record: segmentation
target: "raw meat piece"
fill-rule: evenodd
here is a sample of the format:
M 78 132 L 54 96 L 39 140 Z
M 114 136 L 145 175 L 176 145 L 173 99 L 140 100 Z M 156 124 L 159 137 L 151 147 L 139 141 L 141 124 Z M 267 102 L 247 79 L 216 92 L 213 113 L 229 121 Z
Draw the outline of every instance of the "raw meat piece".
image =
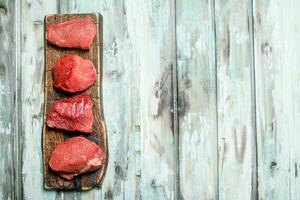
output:
M 92 172 L 100 168 L 104 164 L 105 160 L 105 155 L 102 149 L 95 143 L 81 136 L 77 136 L 67 140 L 64 142 L 57 145 L 51 155 L 49 163 L 50 168 L 64 178 L 68 180 L 72 180 L 76 176 L 79 174 Z
M 84 94 L 80 94 L 70 98 L 66 98 L 55 101 L 52 108 L 47 117 L 46 123 L 49 127 L 62 129 L 72 131 L 78 131 L 86 133 L 92 133 L 92 127 L 94 119 L 93 116 L 93 112 L 92 107 L 93 109 L 92 101 L 89 95 Z
M 54 44 L 60 47 L 75 48 L 79 48 L 87 50 L 90 49 L 96 34 L 96 27 L 93 21 L 90 17 L 86 17 L 82 18 L 78 18 L 67 21 L 61 23 L 50 25 L 49 24 L 48 29 L 46 33 L 46 39 L 53 44 Z
M 54 85 L 55 87 L 70 93 L 79 92 L 84 90 L 90 87 L 96 80 L 96 71 L 92 62 L 79 56 L 75 55 L 69 55 L 64 57 L 57 61 L 53 69 L 54 81 Z

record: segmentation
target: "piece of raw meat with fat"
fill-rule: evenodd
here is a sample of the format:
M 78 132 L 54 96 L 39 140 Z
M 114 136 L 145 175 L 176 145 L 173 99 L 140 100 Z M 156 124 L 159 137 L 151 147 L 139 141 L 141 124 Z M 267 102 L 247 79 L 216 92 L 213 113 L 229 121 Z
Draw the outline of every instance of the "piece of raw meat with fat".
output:
M 73 48 L 80 48 L 86 50 L 90 49 L 96 34 L 96 27 L 92 19 L 93 18 L 87 17 L 86 17 L 77 18 L 56 24 L 49 25 L 47 29 L 46 35 L 46 39 L 51 43 L 56 45 L 60 47 Z
M 92 86 L 94 82 L 95 82 L 97 77 L 95 68 L 92 62 L 89 60 L 76 55 L 68 55 L 58 60 L 55 64 L 53 68 L 54 86 L 57 88 L 66 92 L 74 93 L 75 92 L 80 92 L 87 89 Z
M 65 98 L 55 101 L 50 111 L 47 116 L 46 122 L 49 127 L 55 128 L 72 131 L 77 131 L 85 133 L 91 133 L 93 129 L 92 128 L 94 119 L 93 114 L 93 105 L 92 100 L 89 95 L 84 94 L 80 94 L 73 97 Z
M 106 156 L 102 149 L 95 143 L 81 136 L 77 136 L 67 140 L 64 142 L 57 145 L 52 153 L 50 158 L 49 165 L 52 170 L 57 173 L 62 177 L 68 180 L 72 180 L 76 176 L 79 174 L 88 173 L 96 170 L 100 168 L 104 164 Z

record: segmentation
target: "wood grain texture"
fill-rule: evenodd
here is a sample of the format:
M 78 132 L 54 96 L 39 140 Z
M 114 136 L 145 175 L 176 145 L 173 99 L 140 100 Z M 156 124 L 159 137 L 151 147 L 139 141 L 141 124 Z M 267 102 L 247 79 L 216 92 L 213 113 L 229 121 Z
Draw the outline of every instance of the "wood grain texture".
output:
M 218 192 L 217 141 L 217 128 L 216 87 L 215 48 L 214 19 L 214 1 L 189 1 L 177 0 L 176 5 L 176 25 L 177 47 L 178 91 L 179 132 L 180 166 L 180 197 L 183 199 L 217 199 Z
M 13 42 L 14 46 L 13 51 L 14 61 L 12 62 L 12 66 L 15 72 L 14 80 L 15 84 L 14 99 L 14 119 L 13 117 L 14 131 L 14 160 L 14 199 L 21 199 L 23 196 L 22 173 L 22 163 L 23 141 L 22 128 L 21 130 L 22 124 L 22 119 L 21 110 L 22 106 L 21 95 L 21 58 L 20 54 L 21 50 L 20 46 L 21 46 L 20 16 L 21 15 L 20 10 L 21 7 L 18 1 L 14 1 L 14 27 Z
M 299 167 L 300 157 L 299 137 L 300 115 L 300 84 L 299 86 L 300 73 L 299 62 L 300 64 L 299 51 L 300 51 L 299 44 L 300 40 L 299 35 L 300 25 L 299 10 L 300 2 L 291 0 L 285 1 L 268 1 L 264 0 L 260 1 L 254 0 L 255 54 L 256 76 L 257 127 L 258 155 L 258 199 L 300 199 Z
M 15 8 L 15 1 L 4 0 L 0 0 L 0 70 L 0 175 L 0 199 L 12 199 L 16 197 L 15 190 L 16 186 L 18 189 L 18 185 L 15 185 L 14 178 L 15 173 L 14 170 L 14 142 L 15 118 L 16 116 L 14 108 L 15 108 L 16 102 L 14 98 L 16 94 L 17 87 L 16 82 L 16 68 L 13 67 L 15 60 L 14 54 L 15 46 L 13 42 L 15 35 L 15 21 L 16 15 L 14 14 Z
M 44 120 L 43 138 L 43 148 L 44 170 L 44 180 L 46 189 L 66 189 L 89 190 L 96 186 L 100 187 L 104 178 L 108 160 L 108 156 L 107 135 L 101 107 L 102 103 L 100 91 L 101 91 L 102 57 L 102 17 L 98 14 L 94 14 L 82 14 L 78 15 L 74 14 L 66 14 L 50 15 L 45 18 L 45 33 L 50 24 L 55 24 L 69 20 L 88 16 L 92 18 L 97 28 L 97 33 L 93 42 L 92 46 L 89 51 L 85 51 L 79 50 L 58 48 L 46 41 L 45 42 L 45 102 L 44 119 L 45 120 L 55 100 L 70 96 L 62 92 L 55 90 L 52 72 L 52 68 L 58 60 L 64 56 L 75 54 L 90 60 L 92 61 L 96 69 L 97 75 L 97 79 L 93 86 L 81 93 L 90 95 L 93 102 L 93 109 L 94 117 L 93 132 L 88 135 L 83 135 L 87 138 L 97 143 L 103 150 L 106 155 L 106 162 L 102 167 L 94 172 L 76 177 L 73 181 L 67 181 L 51 171 L 48 164 L 51 154 L 56 145 L 66 140 L 75 134 L 71 132 L 61 131 L 46 126 L 45 121 Z
M 171 12 L 173 2 L 168 0 L 158 0 L 156 1 L 138 1 L 130 5 L 134 7 L 136 22 L 135 26 L 139 28 L 134 31 L 136 32 L 135 43 L 137 46 L 137 57 L 140 69 L 139 73 L 140 77 L 139 90 L 140 88 L 140 115 L 141 151 L 141 183 L 140 190 L 142 199 L 175 199 L 176 167 L 175 165 L 176 161 L 175 153 L 177 149 L 174 138 L 173 106 L 172 75 L 173 66 L 175 66 L 175 61 L 173 56 L 174 40 L 172 37 L 174 29 L 172 27 L 175 12 Z
M 20 51 L 21 63 L 21 81 L 20 79 L 21 92 L 20 96 L 22 104 L 20 112 L 22 125 L 19 129 L 21 130 L 23 147 L 22 160 L 22 172 L 23 194 L 24 199 L 36 200 L 45 199 L 55 199 L 56 192 L 52 191 L 45 191 L 43 185 L 42 144 L 43 111 L 44 103 L 44 25 L 43 21 L 46 14 L 57 13 L 57 6 L 55 1 L 19 1 L 21 9 L 20 23 L 21 37 Z
M 227 0 L 229 1 L 216 0 L 215 10 L 216 28 L 217 83 L 218 129 L 219 163 L 219 199 L 251 199 L 256 198 L 256 154 L 255 150 L 256 146 L 255 133 L 255 107 L 253 73 L 254 66 L 252 53 L 253 51 L 252 42 L 252 8 L 251 1 L 243 1 Z

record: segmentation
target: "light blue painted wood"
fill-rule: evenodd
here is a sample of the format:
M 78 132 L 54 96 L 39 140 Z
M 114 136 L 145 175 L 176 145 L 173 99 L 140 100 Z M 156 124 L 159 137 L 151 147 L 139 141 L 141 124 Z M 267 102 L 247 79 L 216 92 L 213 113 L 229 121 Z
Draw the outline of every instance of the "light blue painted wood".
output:
M 243 1 L 229 0 L 228 1 L 216 0 L 215 12 L 216 26 L 216 41 L 217 49 L 216 53 L 217 59 L 217 90 L 218 124 L 219 168 L 219 199 L 256 199 L 256 153 L 255 108 L 253 72 L 254 70 L 253 58 L 252 21 L 252 2 L 248 0 Z
M 215 46 L 214 21 L 214 1 L 202 1 L 196 0 L 191 1 L 177 0 L 176 9 L 177 62 L 178 74 L 178 97 L 179 125 L 180 175 L 180 196 L 184 199 L 217 199 L 218 195 L 218 189 L 217 126 L 216 89 Z
M 258 170 L 258 197 L 261 199 L 291 199 L 295 200 L 300 198 L 299 166 L 300 160 L 299 134 L 300 114 L 300 89 L 299 85 L 300 73 L 299 62 L 300 64 L 299 51 L 300 51 L 299 44 L 300 40 L 299 35 L 300 25 L 299 10 L 300 2 L 291 0 L 285 1 L 268 1 L 264 0 L 260 1 L 254 0 L 255 38 L 256 91 L 257 112 Z
M 23 197 L 22 176 L 22 158 L 23 148 L 22 125 L 22 116 L 20 112 L 22 104 L 21 97 L 21 61 L 20 55 L 21 49 L 21 38 L 20 21 L 21 13 L 20 11 L 21 7 L 18 1 L 14 1 L 14 29 L 13 40 L 14 46 L 13 51 L 14 59 L 12 63 L 15 71 L 15 75 L 14 79 L 15 83 L 14 100 L 14 117 L 12 121 L 14 125 L 14 168 L 14 188 L 15 192 L 14 199 L 20 199 Z
M 56 1 L 35 1 L 28 0 L 20 2 L 21 12 L 20 24 L 21 34 L 20 54 L 21 60 L 21 92 L 20 96 L 22 103 L 22 107 L 20 111 L 22 122 L 22 127 L 18 127 L 22 130 L 23 148 L 23 162 L 22 171 L 23 191 L 24 199 L 33 200 L 47 199 L 51 200 L 55 199 L 56 191 L 45 191 L 43 184 L 43 175 L 42 154 L 41 139 L 43 122 L 44 86 L 44 30 L 43 23 L 45 15 L 55 13 L 57 12 L 57 8 Z
M 127 19 L 129 35 L 133 45 L 134 59 L 139 69 L 135 74 L 138 76 L 140 81 L 138 86 L 140 93 L 140 123 L 141 145 L 141 168 L 140 191 L 141 199 L 175 199 L 176 170 L 175 163 L 177 163 L 175 154 L 176 150 L 173 128 L 172 99 L 172 68 L 175 64 L 173 48 L 175 38 L 172 37 L 175 30 L 172 26 L 175 12 L 170 12 L 174 2 L 168 0 L 166 1 L 159 0 L 155 1 L 127 1 Z
M 17 187 L 14 182 L 14 135 L 14 121 L 15 117 L 14 108 L 16 102 L 14 98 L 16 90 L 16 69 L 12 66 L 14 62 L 15 55 L 14 51 L 15 47 L 13 42 L 14 38 L 14 26 L 11 24 L 14 24 L 16 15 L 14 14 L 15 6 L 15 2 L 6 0 L 0 0 L 0 175 L 0 199 L 13 199 L 18 191 L 13 188 Z

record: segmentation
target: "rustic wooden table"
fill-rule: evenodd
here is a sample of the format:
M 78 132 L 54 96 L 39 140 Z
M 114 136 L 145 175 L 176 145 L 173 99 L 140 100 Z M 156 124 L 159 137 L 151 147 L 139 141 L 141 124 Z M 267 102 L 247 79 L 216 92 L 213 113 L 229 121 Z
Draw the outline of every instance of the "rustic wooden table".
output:
M 291 199 L 296 200 L 300 198 L 300 181 L 299 177 L 300 149 L 300 103 L 300 33 L 299 0 L 103 0 L 0 0 L 0 199 L 54 200 L 67 199 L 97 200 L 102 199 L 212 199 Z M 104 61 L 103 98 L 104 112 L 109 138 L 109 165 L 103 188 L 85 192 L 45 191 L 43 186 L 41 140 L 44 97 L 43 89 L 44 57 L 43 22 L 45 15 L 56 13 L 82 13 L 101 12 L 104 20 Z

